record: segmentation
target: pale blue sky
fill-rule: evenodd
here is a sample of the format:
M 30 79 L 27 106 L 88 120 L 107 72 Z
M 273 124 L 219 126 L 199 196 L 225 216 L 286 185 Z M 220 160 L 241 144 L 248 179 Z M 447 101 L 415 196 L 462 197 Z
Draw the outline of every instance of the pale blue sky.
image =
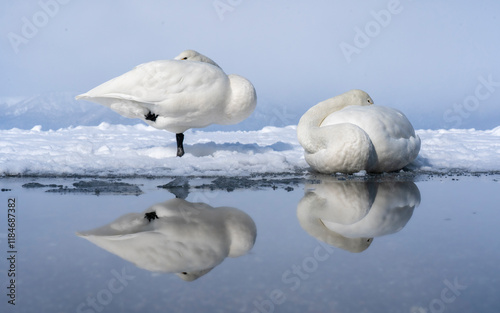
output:
M 354 88 L 365 89 L 377 104 L 398 108 L 408 116 L 416 128 L 448 128 L 452 127 L 486 129 L 500 125 L 500 44 L 498 33 L 500 26 L 500 2 L 492 0 L 475 2 L 467 1 L 396 0 L 352 1 L 314 0 L 310 1 L 218 0 L 196 0 L 97 1 L 63 0 L 19 1 L 7 0 L 0 3 L 0 96 L 27 95 L 56 91 L 83 92 L 144 62 L 172 58 L 185 49 L 194 49 L 212 58 L 228 73 L 237 73 L 250 79 L 257 89 L 260 106 L 275 106 L 279 112 L 304 112 L 313 104 Z

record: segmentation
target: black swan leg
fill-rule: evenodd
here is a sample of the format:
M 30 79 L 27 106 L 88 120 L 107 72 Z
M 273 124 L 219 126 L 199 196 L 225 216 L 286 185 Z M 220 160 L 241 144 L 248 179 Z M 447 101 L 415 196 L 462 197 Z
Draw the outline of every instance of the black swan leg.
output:
M 177 155 L 178 157 L 182 157 L 184 154 L 183 142 L 184 138 L 184 134 L 182 133 L 178 133 L 176 134 L 177 146 Z

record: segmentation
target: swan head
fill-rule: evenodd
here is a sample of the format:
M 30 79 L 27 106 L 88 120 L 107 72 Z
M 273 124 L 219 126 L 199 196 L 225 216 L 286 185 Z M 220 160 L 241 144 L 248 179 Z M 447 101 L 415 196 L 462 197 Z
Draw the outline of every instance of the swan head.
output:
M 359 89 L 353 89 L 341 95 L 343 101 L 348 101 L 346 102 L 350 105 L 361 105 L 359 106 L 373 105 L 374 103 L 373 99 L 364 91 Z
M 209 58 L 194 50 L 186 50 L 184 51 L 174 58 L 174 60 L 181 60 L 194 61 L 207 63 L 211 64 L 220 68 L 220 66 L 215 62 Z
M 182 279 L 182 280 L 190 282 L 195 280 L 203 276 L 212 270 L 215 267 L 212 267 L 207 269 L 191 272 L 185 272 L 177 273 L 176 275 Z

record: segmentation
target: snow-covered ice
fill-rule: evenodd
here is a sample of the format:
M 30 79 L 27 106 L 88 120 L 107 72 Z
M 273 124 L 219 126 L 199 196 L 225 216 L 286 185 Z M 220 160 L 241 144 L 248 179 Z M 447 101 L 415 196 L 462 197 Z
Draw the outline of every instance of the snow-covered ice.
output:
M 186 155 L 181 158 L 176 157 L 175 135 L 171 133 L 140 124 L 136 125 L 114 125 L 103 123 L 98 126 L 83 126 L 46 130 L 39 126 L 34 127 L 30 130 L 13 129 L 0 131 L 0 175 L 29 175 L 46 176 L 50 175 L 127 176 L 172 176 L 183 175 L 230 176 L 271 173 L 289 173 L 306 172 L 309 168 L 303 157 L 303 150 L 296 139 L 296 126 L 278 127 L 265 127 L 257 131 L 186 131 L 185 144 Z M 447 172 L 451 171 L 474 172 L 500 172 L 500 126 L 492 130 L 482 131 L 471 129 L 433 130 L 416 130 L 422 141 L 422 146 L 419 156 L 408 168 L 417 172 Z
M 419 130 L 415 132 L 420 136 L 422 143 L 420 154 L 411 167 L 419 170 L 436 171 L 440 172 L 454 170 L 469 172 L 500 172 L 500 126 L 490 130 L 483 131 L 471 129 L 431 130 Z

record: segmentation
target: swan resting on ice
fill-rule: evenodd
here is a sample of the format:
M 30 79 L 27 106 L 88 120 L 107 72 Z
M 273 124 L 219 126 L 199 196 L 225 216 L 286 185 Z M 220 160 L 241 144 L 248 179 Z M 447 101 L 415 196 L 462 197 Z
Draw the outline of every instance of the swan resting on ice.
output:
M 211 59 L 193 50 L 186 50 L 172 60 L 162 60 L 145 63 L 137 66 L 129 72 L 108 81 L 79 96 L 75 99 L 83 99 L 104 105 L 124 116 L 130 118 L 139 118 L 153 127 L 176 133 L 177 149 L 177 156 L 181 157 L 184 153 L 183 143 L 185 131 L 191 128 L 202 128 L 214 123 L 225 125 L 238 123 L 247 118 L 254 111 L 256 104 L 256 92 L 251 82 L 239 75 L 226 75 L 222 69 Z
M 373 105 L 373 101 L 367 93 L 361 90 L 352 90 L 319 103 L 311 108 L 301 117 L 297 129 L 298 139 L 305 151 L 305 160 L 316 171 L 327 174 L 339 172 L 348 173 L 354 173 L 363 170 L 370 172 L 389 172 L 401 169 L 413 161 L 418 155 L 421 143 L 410 122 L 402 112 L 388 107 Z

